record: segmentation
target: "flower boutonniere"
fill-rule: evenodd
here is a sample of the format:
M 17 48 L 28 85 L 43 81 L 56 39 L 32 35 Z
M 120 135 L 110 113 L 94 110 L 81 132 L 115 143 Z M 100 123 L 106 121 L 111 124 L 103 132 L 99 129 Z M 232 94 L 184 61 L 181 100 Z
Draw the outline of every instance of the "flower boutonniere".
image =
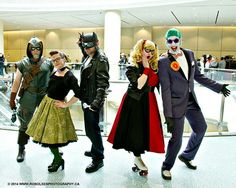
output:
M 180 66 L 178 62 L 177 61 L 173 61 L 170 65 L 170 66 L 174 71 L 178 71 L 180 68 Z

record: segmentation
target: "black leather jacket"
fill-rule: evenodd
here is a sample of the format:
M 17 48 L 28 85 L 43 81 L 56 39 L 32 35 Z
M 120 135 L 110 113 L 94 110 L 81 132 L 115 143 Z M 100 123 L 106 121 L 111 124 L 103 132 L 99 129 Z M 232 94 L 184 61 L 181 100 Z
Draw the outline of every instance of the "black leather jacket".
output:
M 89 64 L 85 67 L 85 63 L 89 56 L 88 56 L 84 59 L 83 64 L 81 67 L 81 71 L 80 92 L 80 99 L 81 101 L 86 103 L 91 106 L 92 109 L 97 111 L 101 108 L 103 104 L 107 94 L 107 90 L 109 86 L 109 63 L 107 58 L 103 52 L 98 48 L 95 54 Z

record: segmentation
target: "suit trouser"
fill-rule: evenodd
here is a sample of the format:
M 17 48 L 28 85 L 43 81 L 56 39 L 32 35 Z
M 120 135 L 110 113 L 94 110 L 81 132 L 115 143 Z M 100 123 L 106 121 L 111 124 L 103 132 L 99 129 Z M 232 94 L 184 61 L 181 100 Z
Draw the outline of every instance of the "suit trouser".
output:
M 99 112 L 94 112 L 90 110 L 88 109 L 90 108 L 83 109 L 84 111 L 84 116 L 85 128 L 86 136 L 90 139 L 92 143 L 91 152 L 93 160 L 97 161 L 100 160 L 104 159 L 104 149 L 102 140 L 101 133 L 99 125 Z
M 184 121 L 185 117 L 186 117 L 193 131 L 189 139 L 187 146 L 183 152 L 181 154 L 183 157 L 189 160 L 193 160 L 199 148 L 205 134 L 207 127 L 204 117 L 197 103 L 190 97 L 188 104 L 187 110 L 185 116 L 184 116 L 180 118 L 175 118 L 174 121 L 174 129 L 171 137 L 168 144 L 165 161 L 163 163 L 163 168 L 167 170 L 170 170 L 173 166 L 175 162 L 178 153 L 181 147 L 182 143 L 182 138 L 184 126 Z
M 33 116 L 35 109 L 30 110 L 28 109 L 22 108 L 20 107 L 17 114 L 18 116 L 18 120 L 19 118 L 20 124 L 18 138 L 18 144 L 22 146 L 28 143 L 29 136 L 25 133 L 26 129 L 27 131 L 28 125 Z

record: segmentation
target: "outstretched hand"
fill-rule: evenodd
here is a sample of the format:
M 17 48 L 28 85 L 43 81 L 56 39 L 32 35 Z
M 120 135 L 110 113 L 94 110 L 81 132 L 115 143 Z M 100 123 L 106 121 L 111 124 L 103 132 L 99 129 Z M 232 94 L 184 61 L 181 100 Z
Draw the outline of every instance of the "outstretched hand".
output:
M 226 97 L 230 95 L 230 90 L 226 88 L 228 85 L 229 84 L 223 84 L 223 86 L 221 90 L 221 93 Z

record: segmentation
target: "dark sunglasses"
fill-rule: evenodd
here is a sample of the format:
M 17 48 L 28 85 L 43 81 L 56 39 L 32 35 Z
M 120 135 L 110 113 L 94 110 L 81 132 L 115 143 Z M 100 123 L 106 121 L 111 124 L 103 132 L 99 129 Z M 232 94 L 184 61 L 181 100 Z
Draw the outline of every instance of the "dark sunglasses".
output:
M 177 43 L 179 42 L 179 39 L 177 38 L 173 39 L 175 40 L 169 39 L 167 41 L 168 44 L 172 44 L 172 42 Z
M 155 50 L 152 50 L 145 48 L 144 49 L 146 53 L 150 53 L 150 51 L 152 55 L 153 54 L 155 53 Z
M 31 51 L 38 50 L 36 51 L 41 51 L 41 48 L 39 47 L 33 47 L 32 46 Z

